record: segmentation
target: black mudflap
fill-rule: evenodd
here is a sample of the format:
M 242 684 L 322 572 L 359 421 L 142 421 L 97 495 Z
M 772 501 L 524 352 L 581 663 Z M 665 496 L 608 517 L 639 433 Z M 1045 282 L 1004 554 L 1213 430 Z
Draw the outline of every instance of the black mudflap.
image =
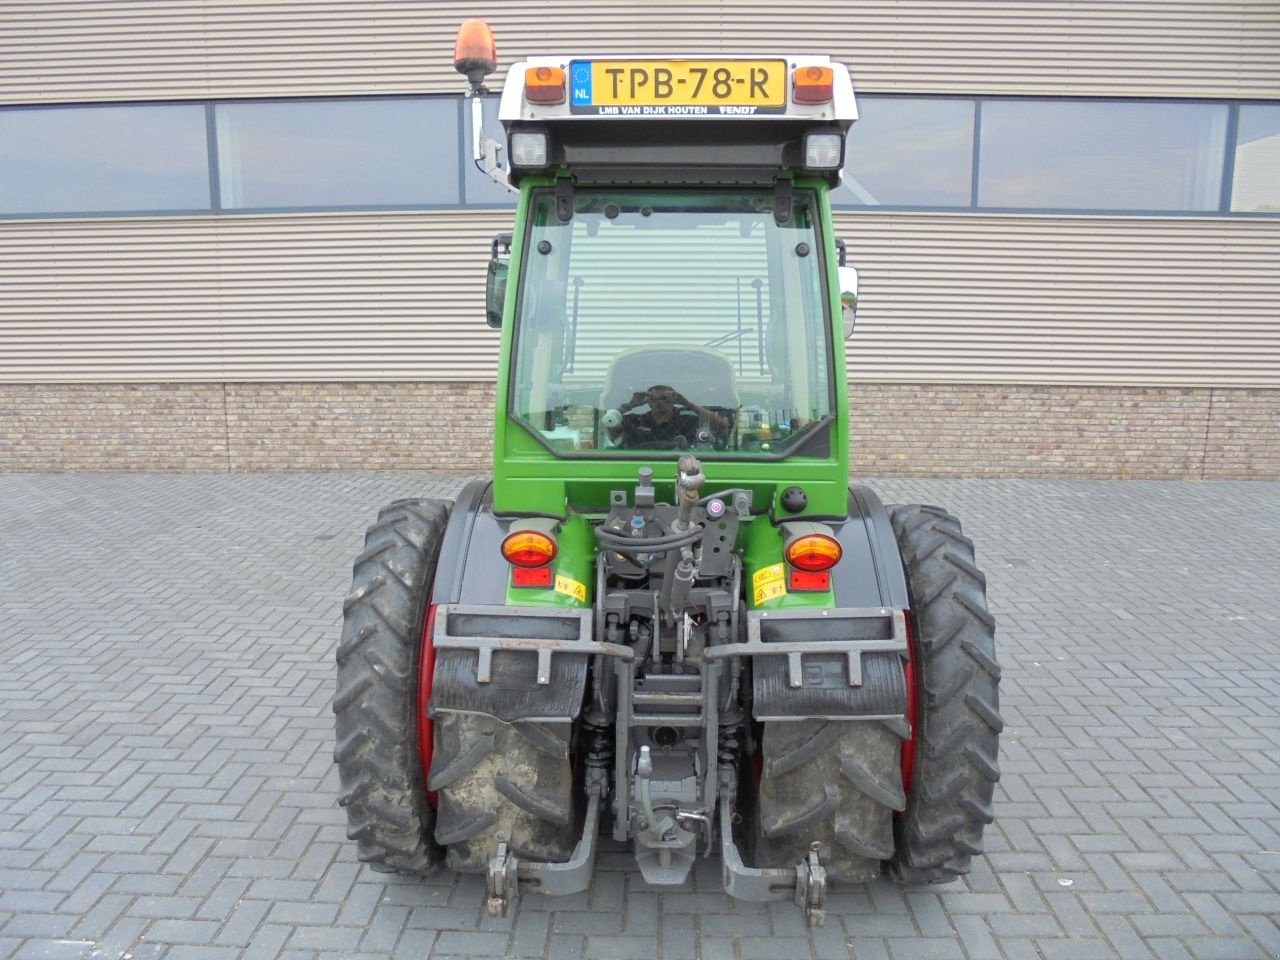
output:
M 449 604 L 438 608 L 433 641 L 437 651 L 429 713 L 434 717 L 446 712 L 489 715 L 507 723 L 519 720 L 567 721 L 577 717 L 583 704 L 590 652 L 596 649 L 590 642 L 591 612 L 587 610 Z

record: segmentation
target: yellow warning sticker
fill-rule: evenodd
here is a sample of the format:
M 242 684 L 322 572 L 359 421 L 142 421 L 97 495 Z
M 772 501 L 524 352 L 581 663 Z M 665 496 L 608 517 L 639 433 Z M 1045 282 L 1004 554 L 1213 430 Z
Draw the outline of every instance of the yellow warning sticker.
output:
M 764 602 L 786 595 L 784 564 L 778 563 L 763 568 L 755 573 L 752 580 L 753 590 L 753 605 L 758 606 Z
M 571 597 L 582 603 L 587 603 L 587 590 L 586 585 L 566 576 L 556 574 L 554 591 Z

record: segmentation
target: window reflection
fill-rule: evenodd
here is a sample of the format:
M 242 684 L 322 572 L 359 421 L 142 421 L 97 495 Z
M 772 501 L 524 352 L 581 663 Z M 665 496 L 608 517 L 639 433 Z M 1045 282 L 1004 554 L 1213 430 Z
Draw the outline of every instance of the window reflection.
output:
M 982 106 L 978 204 L 985 207 L 1194 211 L 1218 209 L 1228 106 L 1216 104 L 1028 101 L 986 101 Z
M 1237 138 L 1235 146 L 1235 164 L 1232 190 L 1231 211 L 1265 213 L 1280 213 L 1280 105 L 1245 105 L 1240 108 Z
M 970 204 L 974 115 L 974 101 L 964 100 L 885 98 L 864 97 L 859 100 L 859 120 L 853 125 L 848 138 L 843 184 L 833 195 L 833 202 L 844 204 L 877 205 L 962 206 Z
M 215 108 L 222 206 L 226 208 L 257 208 L 440 204 L 459 203 L 457 104 L 453 99 L 392 99 L 315 102 L 218 104 Z
M 201 104 L 134 107 L 121 106 L 0 110 L 0 214 L 97 213 L 209 209 L 210 201 L 205 111 Z

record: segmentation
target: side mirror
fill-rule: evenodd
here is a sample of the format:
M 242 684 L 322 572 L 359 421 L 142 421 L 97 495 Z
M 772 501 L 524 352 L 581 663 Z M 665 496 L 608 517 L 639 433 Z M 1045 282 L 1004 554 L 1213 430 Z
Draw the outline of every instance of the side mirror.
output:
M 512 240 L 512 234 L 500 234 L 494 238 L 491 248 L 491 259 L 488 266 L 486 288 L 486 322 L 490 328 L 500 329 L 502 324 Z
M 856 267 L 842 266 L 837 267 L 844 336 L 847 340 L 854 331 L 856 313 L 858 298 L 858 272 Z

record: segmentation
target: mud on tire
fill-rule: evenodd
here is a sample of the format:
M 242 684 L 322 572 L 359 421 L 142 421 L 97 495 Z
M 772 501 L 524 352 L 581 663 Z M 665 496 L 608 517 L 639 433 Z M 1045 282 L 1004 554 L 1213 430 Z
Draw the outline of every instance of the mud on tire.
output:
M 335 757 L 341 782 L 340 802 L 348 814 L 348 837 L 358 842 L 358 857 L 379 871 L 418 875 L 429 873 L 441 858 L 433 839 L 434 815 L 426 800 L 419 749 L 417 716 L 418 674 L 425 609 L 450 508 L 446 501 L 406 499 L 384 508 L 366 534 L 364 548 L 354 563 L 352 590 L 345 599 L 343 630 L 337 652 L 336 731 Z
M 911 602 L 917 705 L 914 766 L 906 807 L 896 824 L 896 851 L 888 872 L 898 883 L 944 883 L 968 872 L 972 856 L 982 853 L 982 829 L 993 820 L 992 795 L 999 776 L 997 739 L 1003 725 L 997 706 L 1000 671 L 995 654 L 994 621 L 986 607 L 984 574 L 976 567 L 973 543 L 963 535 L 959 521 L 940 507 L 910 505 L 889 507 L 905 570 Z
M 871 720 L 808 720 L 765 723 L 762 741 L 763 767 L 758 796 L 756 856 L 763 866 L 793 866 L 806 856 L 811 842 L 822 842 L 820 857 L 832 878 L 844 882 L 864 882 L 880 876 L 883 862 L 894 854 L 893 817 L 906 804 L 901 781 L 900 734 L 893 724 Z
M 482 872 L 497 849 L 499 832 L 503 834 L 513 855 L 534 860 L 563 862 L 571 856 L 576 841 L 573 796 L 574 779 L 570 763 L 571 723 L 531 722 L 504 723 L 488 716 L 444 713 L 435 718 L 435 747 L 429 782 L 439 799 L 435 841 L 446 848 L 449 868 L 466 872 Z

